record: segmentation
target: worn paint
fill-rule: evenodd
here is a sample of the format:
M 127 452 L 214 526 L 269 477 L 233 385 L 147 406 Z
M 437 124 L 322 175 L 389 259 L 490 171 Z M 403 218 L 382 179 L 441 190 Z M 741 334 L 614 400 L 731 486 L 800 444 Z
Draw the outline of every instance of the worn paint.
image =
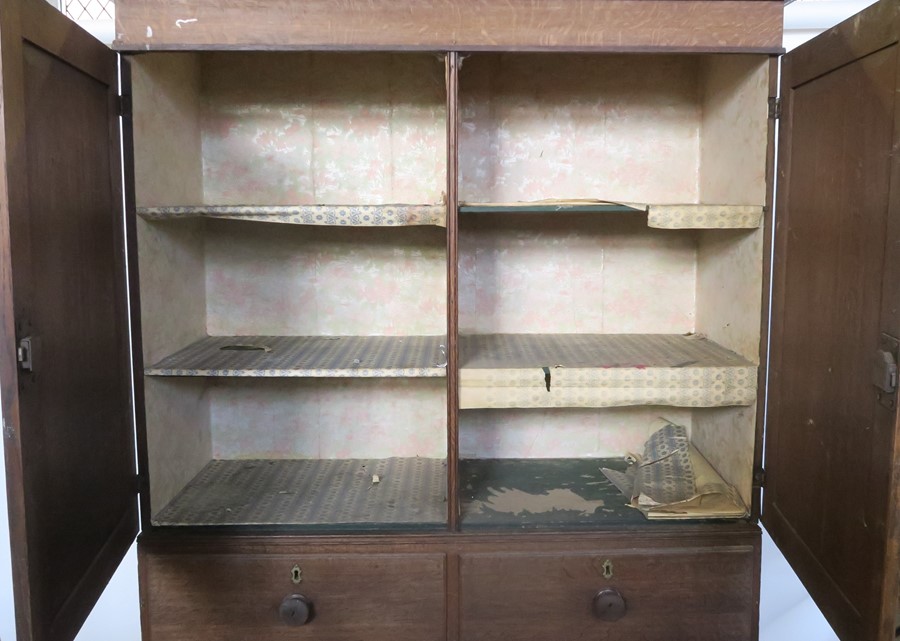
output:
M 489 498 L 481 504 L 480 512 L 490 508 L 495 511 L 514 514 L 533 513 L 531 514 L 558 511 L 571 511 L 578 512 L 586 516 L 592 514 L 599 508 L 605 505 L 604 500 L 589 500 L 585 499 L 569 489 L 554 489 L 538 494 L 532 494 L 516 489 L 502 488 L 498 490 L 493 488 L 488 488 Z

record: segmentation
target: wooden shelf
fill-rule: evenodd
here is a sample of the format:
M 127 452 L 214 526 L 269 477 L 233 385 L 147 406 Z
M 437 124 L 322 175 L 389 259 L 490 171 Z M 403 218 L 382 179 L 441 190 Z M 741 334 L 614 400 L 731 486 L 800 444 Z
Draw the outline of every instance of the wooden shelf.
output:
M 445 528 L 447 515 L 446 492 L 446 464 L 443 459 L 411 458 L 303 460 L 213 460 L 164 508 L 151 520 L 156 526 L 296 526 L 320 529 L 382 529 Z M 373 482 L 373 475 L 378 475 L 378 483 Z
M 507 203 L 460 204 L 459 212 L 464 214 L 485 213 L 646 213 L 646 206 L 611 203 L 600 203 L 568 201 L 554 202 L 536 202 Z
M 212 377 L 345 377 L 362 378 L 411 377 L 444 377 L 446 373 L 445 338 L 438 336 L 218 336 L 204 338 L 144 369 L 147 376 Z
M 755 364 L 705 338 L 695 335 L 633 334 L 489 334 L 460 336 L 460 409 L 492 408 L 605 407 L 643 405 L 706 407 L 749 405 L 755 401 L 757 368 Z
M 227 206 L 223 205 L 172 206 L 156 207 L 139 207 L 135 210 L 138 216 L 151 221 L 168 221 L 195 218 L 211 218 L 276 223 L 307 225 L 371 227 L 394 227 L 422 225 L 446 226 L 446 206 L 442 204 L 433 205 L 421 204 L 386 204 L 382 205 L 301 205 L 279 206 L 244 205 Z
M 505 203 L 461 203 L 459 210 L 460 214 L 505 213 L 509 214 L 602 213 L 647 214 L 648 227 L 663 229 L 751 229 L 760 227 L 763 219 L 764 207 L 751 205 L 683 204 L 655 204 L 619 203 L 596 200 L 548 200 L 540 201 Z

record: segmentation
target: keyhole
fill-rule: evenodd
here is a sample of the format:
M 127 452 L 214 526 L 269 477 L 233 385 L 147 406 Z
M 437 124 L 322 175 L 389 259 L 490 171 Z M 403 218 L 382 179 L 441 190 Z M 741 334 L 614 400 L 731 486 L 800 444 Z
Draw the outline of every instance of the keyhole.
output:
M 292 582 L 295 584 L 299 584 L 302 580 L 302 571 L 298 565 L 295 565 L 291 571 Z
M 613 576 L 613 565 L 611 560 L 607 560 L 602 564 L 603 577 L 610 580 Z

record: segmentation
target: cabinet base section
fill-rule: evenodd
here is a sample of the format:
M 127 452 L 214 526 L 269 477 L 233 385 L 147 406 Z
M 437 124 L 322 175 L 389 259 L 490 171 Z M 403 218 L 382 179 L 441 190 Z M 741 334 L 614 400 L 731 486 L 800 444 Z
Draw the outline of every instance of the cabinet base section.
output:
M 248 639 L 338 641 L 533 641 L 591 639 L 643 639 L 649 641 L 752 641 L 757 631 L 760 531 L 753 523 L 668 525 L 657 528 L 622 528 L 588 532 L 447 533 L 333 536 L 210 535 L 168 530 L 145 532 L 139 541 L 139 559 L 144 639 L 155 641 L 244 641 Z M 284 603 L 301 606 L 303 629 L 298 631 L 296 618 L 284 616 Z
M 460 461 L 460 485 L 461 519 L 463 529 L 488 528 L 583 528 L 607 524 L 641 524 L 649 522 L 642 513 L 628 506 L 626 497 L 604 476 L 600 469 L 607 468 L 624 472 L 628 465 L 624 458 L 593 458 L 589 459 L 469 459 Z
M 445 528 L 447 519 L 446 486 L 446 463 L 443 459 L 413 458 L 309 460 L 213 460 L 163 509 L 152 520 L 154 526 L 284 526 L 326 530 L 417 529 Z

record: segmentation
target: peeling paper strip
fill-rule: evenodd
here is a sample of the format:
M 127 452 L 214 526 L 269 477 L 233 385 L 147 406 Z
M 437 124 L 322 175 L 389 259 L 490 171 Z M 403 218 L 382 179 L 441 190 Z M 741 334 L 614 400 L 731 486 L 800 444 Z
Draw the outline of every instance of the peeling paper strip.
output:
M 462 409 L 497 408 L 607 407 L 643 405 L 664 405 L 686 407 L 748 406 L 756 400 L 757 368 L 755 364 L 711 341 L 693 336 L 649 334 L 484 334 L 462 336 L 460 340 L 460 404 Z M 544 368 L 547 361 L 560 364 L 550 369 L 552 384 L 548 393 Z
M 532 388 L 498 387 L 470 387 L 460 383 L 460 409 L 545 408 L 599 408 L 637 406 L 714 407 L 750 406 L 756 401 L 755 368 L 737 374 L 738 378 L 746 383 L 727 386 L 706 386 L 702 380 L 685 381 L 681 386 L 666 386 L 649 384 L 644 388 L 618 386 L 598 382 L 592 386 L 563 388 L 555 385 L 548 394 L 544 385 Z
M 648 205 L 648 226 L 652 228 L 667 229 L 753 229 L 760 226 L 763 218 L 764 208 L 760 206 L 700 205 Z
M 726 483 L 702 455 L 689 441 L 685 427 L 669 423 L 649 437 L 644 447 L 644 459 L 659 458 L 659 462 L 633 465 L 624 473 L 604 468 L 602 472 L 627 498 L 630 506 L 640 510 L 649 519 L 745 518 L 750 512 L 733 487 Z

